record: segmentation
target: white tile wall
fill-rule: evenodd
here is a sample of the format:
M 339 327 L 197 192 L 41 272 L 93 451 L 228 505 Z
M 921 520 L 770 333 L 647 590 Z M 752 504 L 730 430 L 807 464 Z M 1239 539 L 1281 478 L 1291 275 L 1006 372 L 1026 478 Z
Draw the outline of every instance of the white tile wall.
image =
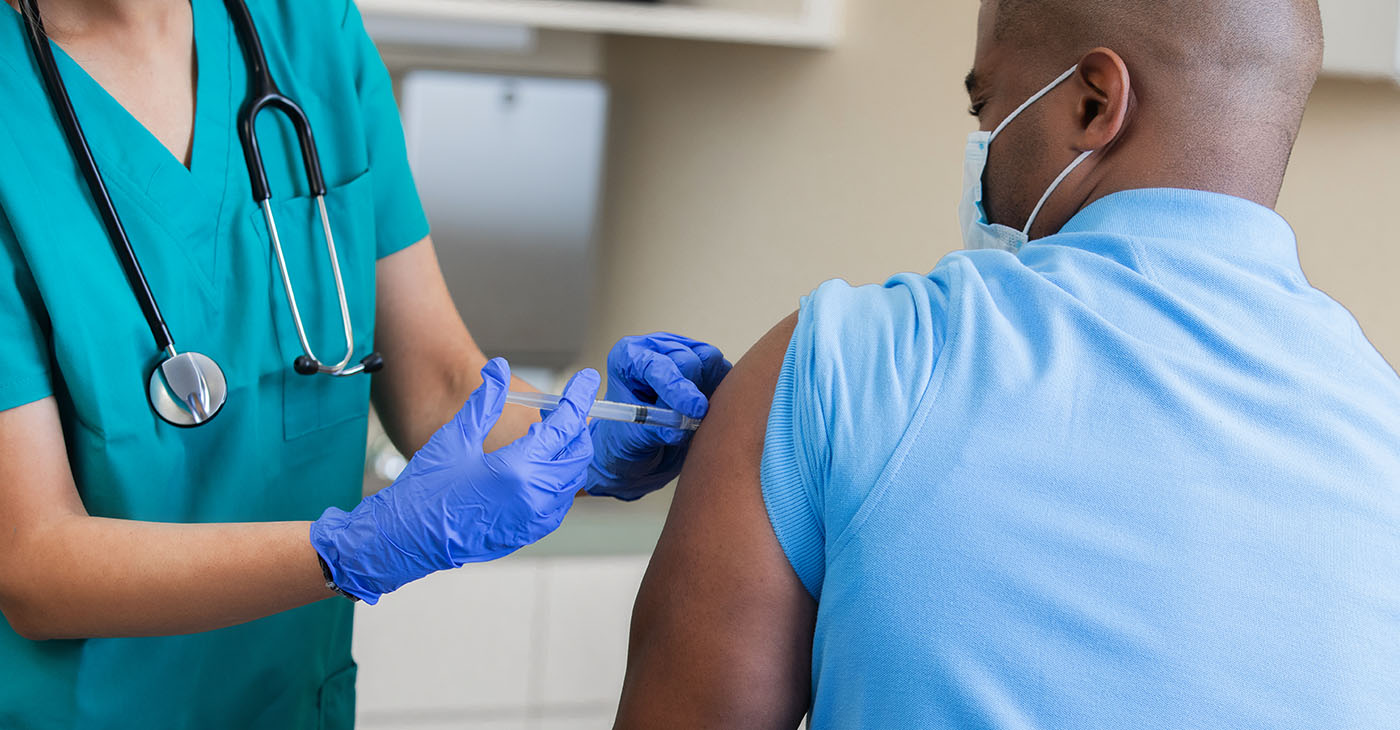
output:
M 469 717 L 457 717 L 453 719 L 433 719 L 420 716 L 407 716 L 385 717 L 367 722 L 361 719 L 357 726 L 363 730 L 520 730 L 531 730 L 530 721 L 522 715 L 511 719 L 503 718 L 493 718 L 485 719 Z
M 551 705 L 584 705 L 601 701 L 616 702 L 626 666 L 627 642 L 632 606 L 646 566 L 645 558 L 627 557 L 604 558 L 562 558 L 549 560 L 543 567 L 539 609 L 541 625 L 542 663 L 533 675 L 532 704 Z
M 385 598 L 377 607 L 357 607 L 354 652 L 359 665 L 359 725 L 364 728 L 514 730 L 603 730 L 610 728 L 622 680 L 632 604 L 647 562 L 646 555 L 619 557 L 517 557 L 432 576 Z
M 377 606 L 357 606 L 354 653 L 359 663 L 357 706 L 366 724 L 379 719 L 429 714 L 435 717 L 465 710 L 494 714 L 526 709 L 531 669 L 523 654 L 531 644 L 538 602 L 539 566 L 531 561 L 503 561 L 430 576 L 383 598 Z
M 613 712 L 585 717 L 562 717 L 544 718 L 537 720 L 530 726 L 530 730 L 608 730 L 612 727 L 613 719 Z

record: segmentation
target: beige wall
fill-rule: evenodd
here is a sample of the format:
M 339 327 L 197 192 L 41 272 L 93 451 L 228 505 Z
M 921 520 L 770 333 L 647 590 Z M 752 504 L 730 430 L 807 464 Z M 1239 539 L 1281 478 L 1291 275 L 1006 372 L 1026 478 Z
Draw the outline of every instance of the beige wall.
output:
M 1352 310 L 1374 344 L 1393 366 L 1400 367 L 1400 94 L 1400 86 L 1325 78 L 1314 91 L 1278 209 L 1293 225 L 1299 237 L 1301 262 L 1312 283 Z
M 827 278 L 839 276 L 855 282 L 880 281 L 896 271 L 926 271 L 959 243 L 956 221 L 964 137 L 973 127 L 960 81 L 971 62 L 976 3 L 921 0 L 849 0 L 847 37 L 835 52 L 813 52 L 635 38 L 608 39 L 605 64 L 614 99 L 608 198 L 603 225 L 601 319 L 586 359 L 598 363 L 611 340 L 622 334 L 668 328 L 710 340 L 737 357 L 769 327 L 796 307 L 798 298 Z M 1400 308 L 1393 284 L 1400 272 L 1400 86 L 1325 80 L 1315 95 L 1280 209 L 1299 231 L 1305 269 L 1316 284 L 1353 309 L 1382 353 L 1400 364 Z

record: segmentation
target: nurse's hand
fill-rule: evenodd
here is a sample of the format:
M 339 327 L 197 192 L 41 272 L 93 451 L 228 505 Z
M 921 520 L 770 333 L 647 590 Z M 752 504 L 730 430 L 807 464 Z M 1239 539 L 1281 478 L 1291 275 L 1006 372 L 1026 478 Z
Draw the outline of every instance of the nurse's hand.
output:
M 508 363 L 495 358 L 482 371 L 484 382 L 454 419 L 435 433 L 391 486 L 365 499 L 350 514 L 331 507 L 311 526 L 311 541 L 340 589 L 373 605 L 380 596 L 433 572 L 503 557 L 549 534 L 559 526 L 585 480 L 593 449 L 585 418 L 600 385 L 597 371 L 583 370 L 570 381 L 559 408 L 530 428 L 526 436 L 492 453 L 484 453 L 483 442 L 501 414 L 511 379 Z
M 667 333 L 623 338 L 614 346 L 608 357 L 609 384 L 606 398 L 611 401 L 659 406 L 672 409 L 692 418 L 702 419 L 708 411 L 710 398 L 731 368 L 719 349 L 706 343 Z M 596 495 L 611 496 L 627 501 L 636 500 L 666 485 L 679 474 L 692 436 L 689 432 L 596 420 L 590 426 L 595 454 L 589 470 L 587 492 Z

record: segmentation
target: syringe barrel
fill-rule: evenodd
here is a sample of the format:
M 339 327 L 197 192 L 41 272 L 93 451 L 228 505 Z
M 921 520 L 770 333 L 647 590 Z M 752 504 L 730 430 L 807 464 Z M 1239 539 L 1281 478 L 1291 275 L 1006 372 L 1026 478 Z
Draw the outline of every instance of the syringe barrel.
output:
M 607 420 L 636 423 L 645 425 L 686 430 L 696 430 L 699 422 L 672 410 L 651 406 L 614 403 L 606 401 L 597 401 L 592 408 L 590 416 Z
M 698 429 L 700 421 L 671 410 L 653 406 L 626 404 L 599 400 L 594 402 L 590 410 L 589 417 L 607 420 L 691 431 Z M 561 400 L 559 396 L 538 393 L 512 392 L 507 395 L 507 403 L 550 411 L 557 409 Z
M 561 400 L 560 396 L 541 393 L 511 391 L 507 396 L 507 403 L 545 410 L 556 410 Z

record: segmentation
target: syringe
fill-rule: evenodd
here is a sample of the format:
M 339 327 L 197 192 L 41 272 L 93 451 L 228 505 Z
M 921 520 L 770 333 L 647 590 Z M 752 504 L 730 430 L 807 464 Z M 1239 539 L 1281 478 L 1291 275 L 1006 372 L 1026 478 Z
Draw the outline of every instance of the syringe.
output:
M 600 419 L 690 431 L 696 431 L 699 427 L 702 420 L 689 417 L 672 410 L 652 406 L 628 404 L 600 400 L 594 402 L 589 413 L 590 417 Z M 561 400 L 561 396 L 538 393 L 510 392 L 506 399 L 507 403 L 549 411 L 557 410 Z

